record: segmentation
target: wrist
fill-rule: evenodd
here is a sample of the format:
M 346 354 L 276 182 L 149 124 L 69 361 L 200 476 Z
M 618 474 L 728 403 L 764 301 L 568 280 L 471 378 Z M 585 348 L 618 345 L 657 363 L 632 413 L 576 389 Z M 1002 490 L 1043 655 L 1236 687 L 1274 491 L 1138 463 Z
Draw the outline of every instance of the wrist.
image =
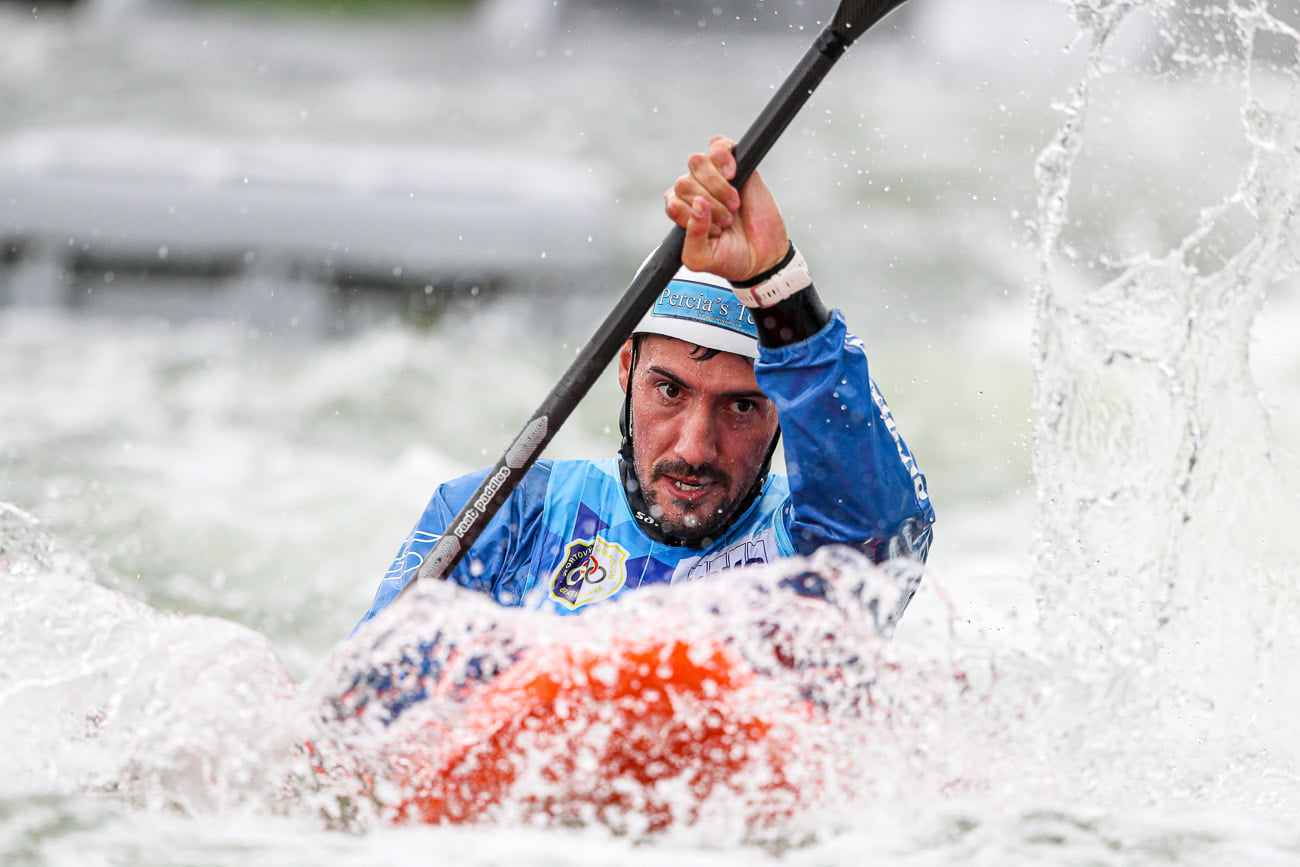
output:
M 745 306 L 752 309 L 769 308 L 805 289 L 812 283 L 805 260 L 791 241 L 785 256 L 771 268 L 745 281 L 732 281 L 731 285 L 739 301 Z

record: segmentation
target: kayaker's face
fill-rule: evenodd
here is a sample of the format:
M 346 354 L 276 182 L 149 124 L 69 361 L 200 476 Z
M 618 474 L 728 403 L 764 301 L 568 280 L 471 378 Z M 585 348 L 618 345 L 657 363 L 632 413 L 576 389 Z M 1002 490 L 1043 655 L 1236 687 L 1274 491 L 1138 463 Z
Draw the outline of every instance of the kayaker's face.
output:
M 775 407 L 758 387 L 751 359 L 728 353 L 717 353 L 705 359 L 706 350 L 673 338 L 650 334 L 642 339 L 635 372 L 631 371 L 631 341 L 624 346 L 620 359 L 620 383 L 626 391 L 630 379 L 635 470 L 647 505 L 666 531 L 691 543 L 720 536 L 735 518 L 734 511 L 747 494 L 763 464 L 779 423 Z

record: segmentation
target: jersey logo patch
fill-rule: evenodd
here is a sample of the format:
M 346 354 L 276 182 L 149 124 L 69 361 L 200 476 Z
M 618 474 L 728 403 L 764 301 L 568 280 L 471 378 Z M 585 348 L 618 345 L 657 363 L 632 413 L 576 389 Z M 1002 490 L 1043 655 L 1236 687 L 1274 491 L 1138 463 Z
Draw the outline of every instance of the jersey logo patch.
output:
M 549 596 L 572 611 L 583 605 L 609 598 L 624 586 L 626 575 L 625 565 L 629 555 L 622 546 L 606 541 L 597 535 L 590 539 L 574 540 L 566 547 L 564 559 L 552 577 Z

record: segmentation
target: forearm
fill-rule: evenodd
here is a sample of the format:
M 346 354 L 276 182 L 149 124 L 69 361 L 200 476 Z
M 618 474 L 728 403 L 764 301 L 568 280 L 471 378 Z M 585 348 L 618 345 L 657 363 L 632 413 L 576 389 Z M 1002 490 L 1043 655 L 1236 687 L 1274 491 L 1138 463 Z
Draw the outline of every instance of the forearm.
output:
M 922 473 L 898 432 L 887 406 L 870 377 L 862 342 L 848 333 L 842 316 L 836 311 L 817 333 L 797 342 L 774 347 L 764 344 L 756 369 L 761 387 L 776 405 L 780 419 L 793 506 L 789 529 L 795 546 L 806 553 L 826 542 L 847 542 L 869 549 L 877 560 L 901 553 L 923 558 L 928 542 L 928 529 L 933 517 Z

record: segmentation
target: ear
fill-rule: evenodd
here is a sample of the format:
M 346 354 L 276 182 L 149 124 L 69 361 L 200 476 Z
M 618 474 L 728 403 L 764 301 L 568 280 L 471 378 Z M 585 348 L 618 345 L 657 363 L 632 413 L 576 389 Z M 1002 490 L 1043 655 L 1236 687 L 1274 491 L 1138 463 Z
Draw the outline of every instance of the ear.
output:
M 627 393 L 629 385 L 629 379 L 632 356 L 632 340 L 628 339 L 623 345 L 620 351 L 619 360 L 619 379 L 620 387 L 624 393 Z

